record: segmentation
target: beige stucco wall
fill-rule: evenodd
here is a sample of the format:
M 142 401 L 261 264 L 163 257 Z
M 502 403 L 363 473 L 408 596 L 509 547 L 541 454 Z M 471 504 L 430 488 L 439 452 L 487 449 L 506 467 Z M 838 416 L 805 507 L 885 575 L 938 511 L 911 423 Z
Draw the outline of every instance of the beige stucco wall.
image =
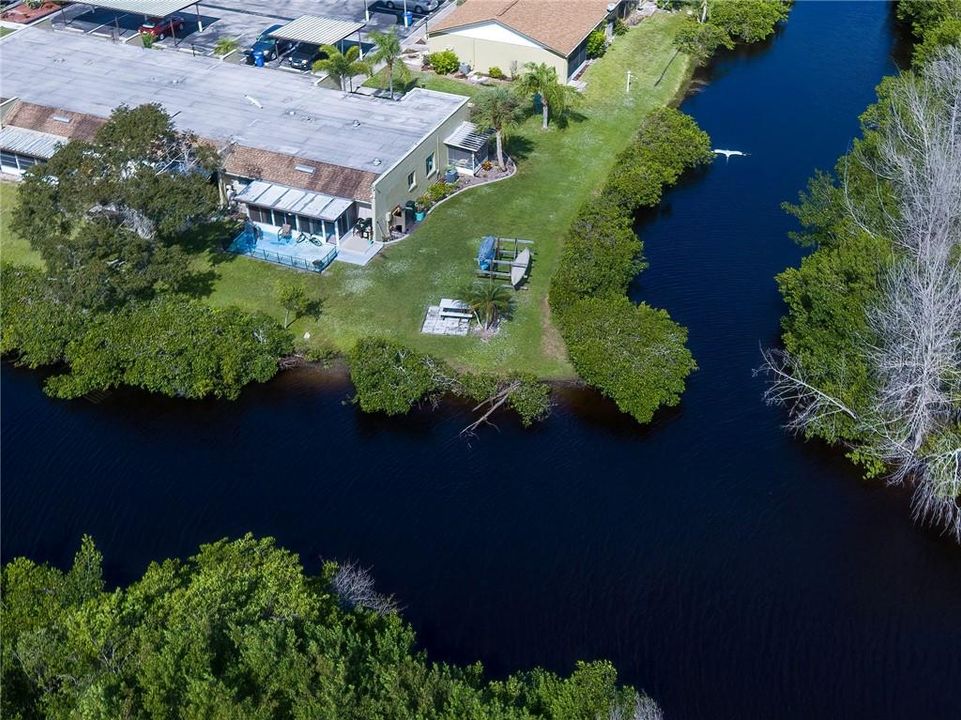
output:
M 531 62 L 536 64 L 545 63 L 556 68 L 558 77 L 566 80 L 568 76 L 568 63 L 567 59 L 541 47 L 532 47 L 465 36 L 452 32 L 432 34 L 427 42 L 431 53 L 450 49 L 454 51 L 461 62 L 465 62 L 478 72 L 486 74 L 491 67 L 498 67 L 507 75 L 511 74 L 512 63 L 516 63 L 517 72 L 522 71 L 525 64 Z
M 381 241 L 386 239 L 390 212 L 398 205 L 403 206 L 410 200 L 415 200 L 425 192 L 428 186 L 441 178 L 448 163 L 447 147 L 443 142 L 461 123 L 469 119 L 469 109 L 466 102 L 432 133 L 424 139 L 402 160 L 378 178 L 374 184 L 373 209 L 372 216 L 374 220 L 375 240 Z M 430 153 L 435 153 L 434 172 L 428 177 L 426 173 L 426 162 Z M 407 177 L 410 172 L 415 172 L 416 185 L 412 190 L 408 188 Z

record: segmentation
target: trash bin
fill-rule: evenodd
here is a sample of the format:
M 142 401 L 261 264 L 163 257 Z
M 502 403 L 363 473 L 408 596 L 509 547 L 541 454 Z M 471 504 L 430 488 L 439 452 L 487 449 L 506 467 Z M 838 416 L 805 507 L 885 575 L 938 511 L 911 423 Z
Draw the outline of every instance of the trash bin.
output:
M 262 51 L 258 51 L 253 53 L 254 65 L 257 67 L 264 67 L 265 63 L 264 53 Z
M 413 13 L 409 11 L 405 11 L 403 15 L 404 19 L 404 23 L 405 27 L 410 27 L 413 23 Z

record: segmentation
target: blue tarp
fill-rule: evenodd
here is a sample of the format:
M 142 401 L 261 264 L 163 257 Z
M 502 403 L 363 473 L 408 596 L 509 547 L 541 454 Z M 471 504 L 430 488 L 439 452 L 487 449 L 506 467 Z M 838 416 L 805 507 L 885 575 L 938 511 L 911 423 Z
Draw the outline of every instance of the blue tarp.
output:
M 482 241 L 477 256 L 477 260 L 479 268 L 484 271 L 490 271 L 495 252 L 496 240 L 494 236 L 485 236 Z

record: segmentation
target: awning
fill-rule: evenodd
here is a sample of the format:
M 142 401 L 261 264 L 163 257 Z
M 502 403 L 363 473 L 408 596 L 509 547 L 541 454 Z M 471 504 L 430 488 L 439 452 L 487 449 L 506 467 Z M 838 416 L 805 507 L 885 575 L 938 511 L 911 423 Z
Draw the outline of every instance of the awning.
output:
M 271 37 L 316 45 L 335 45 L 361 29 L 365 23 L 344 21 L 335 19 L 308 15 L 303 15 L 271 33 Z
M 253 181 L 239 194 L 235 197 L 236 201 L 285 212 L 323 220 L 335 221 L 353 204 L 353 200 L 335 197 L 261 181 Z
M 67 143 L 68 139 L 60 136 L 19 127 L 11 126 L 0 127 L 0 149 L 5 151 L 47 160 L 52 157 L 59 146 Z
M 139 15 L 162 18 L 195 5 L 198 0 L 191 2 L 184 0 L 83 0 L 80 4 Z
M 444 141 L 446 145 L 458 148 L 472 152 L 476 152 L 486 146 L 491 136 L 490 132 L 479 132 L 474 123 L 465 121 L 460 124 Z

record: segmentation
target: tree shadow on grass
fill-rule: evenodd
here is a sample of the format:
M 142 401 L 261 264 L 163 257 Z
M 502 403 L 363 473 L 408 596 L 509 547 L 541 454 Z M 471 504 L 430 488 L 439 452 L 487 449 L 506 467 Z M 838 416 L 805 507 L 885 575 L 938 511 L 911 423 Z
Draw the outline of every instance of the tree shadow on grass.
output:
M 208 250 L 219 250 L 226 249 L 232 241 L 243 229 L 243 225 L 236 220 L 220 219 L 197 224 L 189 229 L 177 239 L 177 243 L 187 252 L 195 255 Z
M 186 294 L 192 297 L 200 298 L 208 296 L 212 294 L 214 287 L 214 283 L 219 279 L 219 274 L 212 270 L 203 271 L 190 273 L 179 282 L 176 287 L 177 292 Z
M 566 129 L 570 124 L 585 122 L 589 117 L 575 109 L 568 109 L 566 112 L 556 117 L 552 117 L 551 121 L 560 129 Z
M 316 322 L 320 321 L 324 311 L 325 299 L 323 298 L 314 297 L 309 299 L 299 317 L 308 318 Z
M 534 146 L 530 138 L 520 135 L 510 137 L 505 141 L 504 146 L 505 153 L 515 160 L 515 162 L 525 160 L 530 154 Z

